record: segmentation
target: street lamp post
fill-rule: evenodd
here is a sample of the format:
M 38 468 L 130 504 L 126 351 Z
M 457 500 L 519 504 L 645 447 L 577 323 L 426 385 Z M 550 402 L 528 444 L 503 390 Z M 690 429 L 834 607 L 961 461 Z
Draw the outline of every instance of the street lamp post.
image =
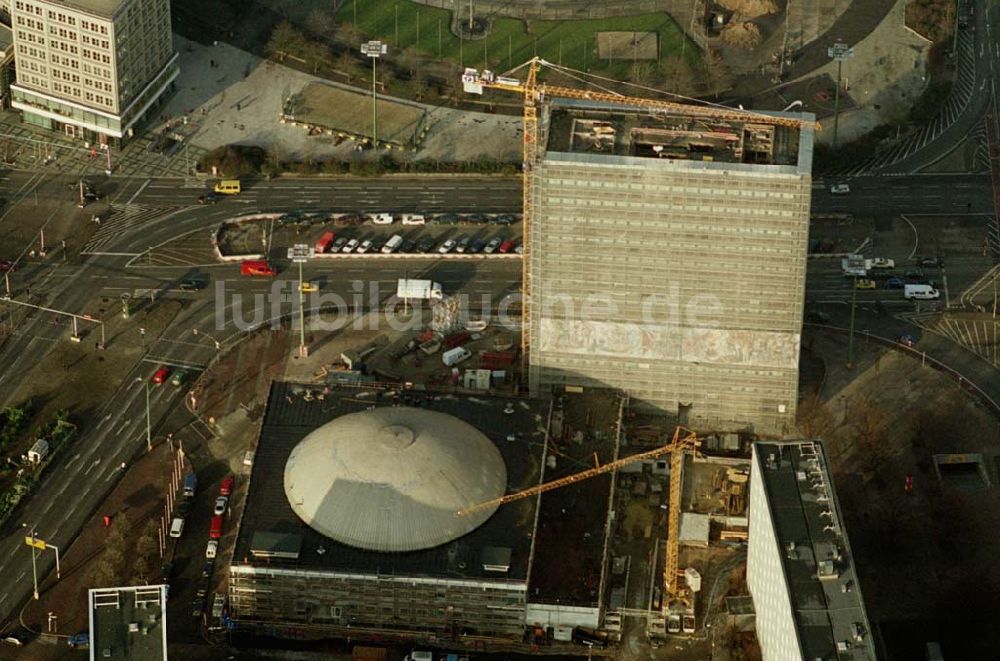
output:
M 850 48 L 842 42 L 838 41 L 828 49 L 828 57 L 837 61 L 837 80 L 835 93 L 834 126 L 832 145 L 835 149 L 837 145 L 839 119 L 839 107 L 843 62 L 854 56 L 853 48 Z
M 857 278 L 855 275 L 852 280 L 852 294 L 850 316 L 849 337 L 847 367 L 849 369 L 853 369 L 854 365 L 853 355 L 854 341 L 855 316 L 856 310 Z
M 293 263 L 297 263 L 299 268 L 299 277 L 298 281 L 300 317 L 300 337 L 299 356 L 304 358 L 308 357 L 308 348 L 305 341 L 305 295 L 303 279 L 303 264 L 310 258 L 315 257 L 315 248 L 306 244 L 296 244 L 288 250 L 288 257 Z
M 377 129 L 377 103 L 376 80 L 376 64 L 378 59 L 387 53 L 387 45 L 377 40 L 372 40 L 362 44 L 361 49 L 362 54 L 368 57 L 372 60 L 372 109 L 373 113 L 372 117 L 373 147 L 376 150 L 378 146 Z
M 57 580 L 61 579 L 61 570 L 59 548 L 38 538 L 36 530 L 37 524 L 31 526 L 29 533 L 24 539 L 27 546 L 31 547 L 32 551 L 33 589 L 33 598 L 38 601 L 39 597 L 37 563 L 37 554 L 38 550 L 44 550 L 50 548 L 55 552 L 56 558 L 56 576 Z M 28 528 L 27 523 L 22 523 L 22 528 Z

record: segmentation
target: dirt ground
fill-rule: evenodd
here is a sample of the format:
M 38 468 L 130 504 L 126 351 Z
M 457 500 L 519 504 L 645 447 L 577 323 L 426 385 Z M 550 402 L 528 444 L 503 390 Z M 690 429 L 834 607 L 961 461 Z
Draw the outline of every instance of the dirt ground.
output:
M 368 135 L 371 130 L 371 115 L 358 111 L 362 108 L 370 106 L 370 94 L 339 88 L 317 82 L 307 85 L 291 99 L 287 112 L 297 121 L 355 135 Z M 377 105 L 379 138 L 396 144 L 408 145 L 414 142 L 427 111 L 416 104 L 388 99 L 379 99 Z
M 29 629 L 36 632 L 46 631 L 47 614 L 51 612 L 58 617 L 56 633 L 64 637 L 88 629 L 87 593 L 93 568 L 99 560 L 107 532 L 101 519 L 104 515 L 127 517 L 130 530 L 140 531 L 148 520 L 158 518 L 166 499 L 172 455 L 166 443 L 159 443 L 154 450 L 135 462 L 98 510 L 84 526 L 80 535 L 67 550 L 62 550 L 61 560 L 62 578 L 57 581 L 53 572 L 41 586 L 40 601 L 30 601 L 22 613 L 22 620 Z M 61 659 L 68 655 L 64 638 L 52 644 L 35 643 L 18 652 L 18 659 Z
M 873 346 L 856 349 L 857 365 L 851 373 L 845 368 L 844 348 L 837 338 L 818 333 L 810 339 L 814 351 L 826 359 L 826 380 L 821 392 L 825 404 L 819 414 L 799 420 L 825 439 L 871 623 L 881 627 L 892 659 L 919 658 L 924 641 L 941 640 L 947 658 L 988 658 L 994 654 L 1000 631 L 992 615 L 1000 604 L 1000 570 L 994 561 L 996 529 L 1000 528 L 1000 505 L 995 496 L 995 487 L 981 491 L 962 491 L 938 481 L 932 457 L 936 453 L 982 453 L 995 486 L 999 436 L 997 420 L 946 377 L 897 352 Z M 913 476 L 912 494 L 903 489 L 907 475 Z

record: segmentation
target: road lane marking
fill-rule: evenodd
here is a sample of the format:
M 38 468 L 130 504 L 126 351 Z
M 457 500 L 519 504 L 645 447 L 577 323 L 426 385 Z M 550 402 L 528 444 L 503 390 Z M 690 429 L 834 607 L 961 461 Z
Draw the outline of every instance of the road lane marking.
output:
M 132 204 L 134 200 L 138 197 L 145 188 L 151 183 L 152 179 L 147 179 L 140 187 L 135 193 L 125 204 Z
M 100 458 L 96 459 L 95 459 L 93 463 L 84 471 L 84 475 L 86 475 L 96 466 L 100 463 Z

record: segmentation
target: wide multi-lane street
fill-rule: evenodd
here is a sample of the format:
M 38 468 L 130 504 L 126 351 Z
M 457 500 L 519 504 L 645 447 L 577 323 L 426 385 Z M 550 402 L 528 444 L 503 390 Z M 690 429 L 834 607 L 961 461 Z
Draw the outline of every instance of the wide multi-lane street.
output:
M 108 320 L 119 314 L 121 294 L 128 293 L 134 306 L 146 305 L 144 296 L 154 292 L 152 307 L 173 300 L 180 308 L 159 336 L 145 341 L 139 358 L 114 377 L 120 384 L 114 397 L 81 424 L 81 435 L 72 452 L 63 455 L 5 529 L 0 544 L 0 575 L 13 577 L 0 586 L 0 621 L 8 620 L 31 593 L 31 557 L 16 531 L 24 524 L 37 525 L 39 534 L 57 545 L 68 545 L 114 483 L 120 464 L 145 448 L 145 385 L 156 365 L 163 363 L 201 369 L 216 355 L 215 341 L 227 342 L 252 320 L 246 302 L 274 291 L 274 279 L 240 277 L 238 265 L 205 263 L 210 233 L 222 220 L 250 212 L 324 211 L 333 212 L 519 212 L 522 192 L 517 178 L 453 177 L 385 177 L 323 181 L 288 178 L 248 183 L 240 196 L 204 207 L 196 202 L 204 187 L 186 179 L 113 179 L 93 182 L 104 197 L 81 212 L 105 216 L 99 228 L 87 226 L 90 235 L 80 259 L 63 260 L 57 250 L 45 260 L 27 259 L 12 277 L 16 300 Z M 431 256 L 394 260 L 375 255 L 363 258 L 314 260 L 305 266 L 304 279 L 320 283 L 321 294 L 351 302 L 360 281 L 366 287 L 361 309 L 371 308 L 370 287 L 378 285 L 380 300 L 393 293 L 397 277 L 428 277 L 441 282 L 446 291 L 496 303 L 519 288 L 521 267 L 518 259 L 442 260 Z M 888 217 L 908 214 L 963 217 L 982 224 L 994 208 L 990 177 L 979 175 L 922 175 L 852 178 L 847 196 L 830 193 L 834 179 L 816 180 L 813 193 L 813 213 Z M 30 372 L 55 345 L 68 340 L 68 326 L 52 324 L 51 314 L 24 311 L 9 303 L 2 306 L 12 332 L 0 349 L 0 405 L 13 401 L 19 376 Z M 76 213 L 71 177 L 9 172 L 4 183 L 14 203 L 31 206 L 35 194 L 63 201 L 61 208 L 46 212 L 55 224 Z M 810 305 L 844 305 L 853 293 L 833 260 L 818 260 L 810 265 L 807 296 Z M 151 413 L 153 428 L 181 401 L 183 388 L 162 387 L 152 390 Z M 863 311 L 881 299 L 891 314 L 913 306 L 878 290 L 858 292 Z M 279 259 L 279 278 L 287 302 L 276 308 L 279 316 L 291 313 L 296 272 Z M 126 321 L 108 341 L 108 354 L 124 344 L 137 346 L 139 325 Z M 207 285 L 198 291 L 182 291 L 178 283 L 193 272 L 205 277 Z M 235 324 L 237 299 L 243 306 L 243 324 Z M 174 265 L 156 257 L 166 252 L 179 257 Z M 53 559 L 41 556 L 42 570 L 49 570 Z M 279 256 L 287 246 L 274 245 L 270 254 Z M 887 315 L 886 329 L 900 326 Z M 188 260 L 181 258 L 187 249 L 197 252 Z M 68 228 L 68 237 L 85 228 Z M 272 318 L 270 305 L 261 322 Z M 0 222 L 15 222 L 11 214 Z

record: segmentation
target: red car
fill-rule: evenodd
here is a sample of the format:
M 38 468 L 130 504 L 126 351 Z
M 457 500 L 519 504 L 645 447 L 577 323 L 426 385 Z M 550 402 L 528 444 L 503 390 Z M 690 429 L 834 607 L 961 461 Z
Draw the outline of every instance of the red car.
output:
M 222 535 L 224 517 L 221 515 L 215 515 L 211 520 L 209 535 L 210 539 L 219 539 Z
M 17 271 L 17 265 L 9 260 L 4 260 L 0 259 L 0 274 L 8 272 L 14 273 L 13 272 Z
M 276 275 L 276 271 L 270 266 L 266 260 L 249 260 L 241 263 L 241 275 L 248 276 L 259 276 L 272 277 Z
M 514 241 L 510 240 L 503 242 L 500 246 L 498 252 L 502 254 L 506 254 L 511 252 L 516 245 Z
M 170 375 L 171 371 L 168 367 L 161 367 L 153 375 L 151 380 L 153 384 L 159 385 L 165 382 Z
M 223 496 L 230 496 L 234 485 L 234 476 L 230 475 L 224 478 L 220 486 L 219 494 Z

